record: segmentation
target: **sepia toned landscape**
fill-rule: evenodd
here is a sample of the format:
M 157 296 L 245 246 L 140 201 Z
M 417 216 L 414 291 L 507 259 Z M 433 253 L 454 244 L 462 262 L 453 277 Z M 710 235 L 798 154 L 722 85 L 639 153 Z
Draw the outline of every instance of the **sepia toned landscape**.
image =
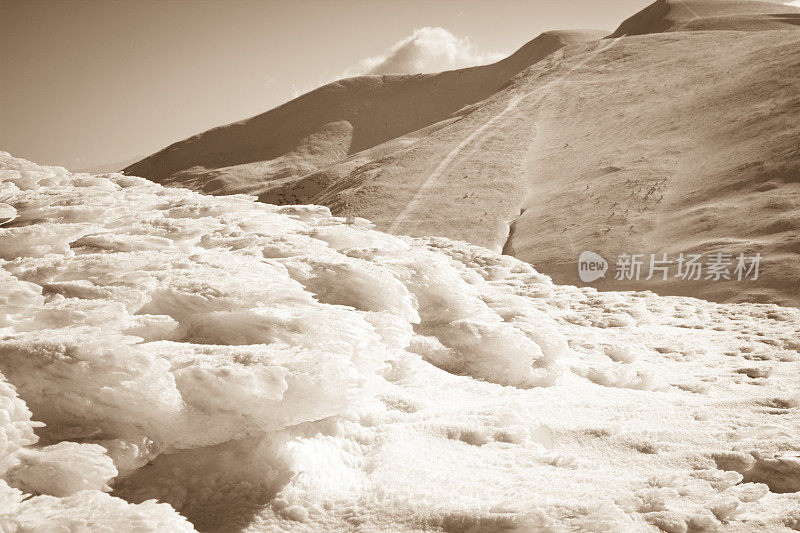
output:
M 800 69 L 800 6 L 744 0 L 659 0 L 620 20 L 616 30 L 547 30 L 504 58 L 480 54 L 441 28 L 420 28 L 352 77 L 332 81 L 253 117 L 203 131 L 146 156 L 70 169 L 0 151 L 0 531 L 13 532 L 525 531 L 800 532 Z M 460 53 L 429 61 L 410 48 L 425 40 L 465 48 Z

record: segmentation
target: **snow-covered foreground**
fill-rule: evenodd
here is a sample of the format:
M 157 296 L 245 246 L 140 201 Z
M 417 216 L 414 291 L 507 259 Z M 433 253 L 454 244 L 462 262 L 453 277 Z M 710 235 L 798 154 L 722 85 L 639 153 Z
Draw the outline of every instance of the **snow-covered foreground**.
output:
M 0 153 L 0 252 L 0 531 L 97 530 L 134 531 L 405 530 L 480 531 L 512 530 L 673 531 L 800 529 L 800 311 L 769 305 L 724 305 L 647 293 L 604 293 L 554 284 L 523 262 L 457 241 L 395 237 L 374 231 L 366 220 L 333 218 L 320 206 L 264 206 L 245 196 L 211 197 L 118 174 L 93 176 L 40 166 Z

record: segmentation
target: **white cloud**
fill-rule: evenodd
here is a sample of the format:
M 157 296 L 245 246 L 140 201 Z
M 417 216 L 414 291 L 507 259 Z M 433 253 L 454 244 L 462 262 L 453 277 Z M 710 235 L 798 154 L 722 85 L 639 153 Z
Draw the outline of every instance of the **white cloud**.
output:
M 797 7 L 800 7 L 800 0 L 791 0 L 793 1 L 786 2 L 786 4 Z
M 345 72 L 346 77 L 364 74 L 404 74 L 437 72 L 494 62 L 505 57 L 506 53 L 482 53 L 465 37 L 459 38 L 443 27 L 424 27 L 415 30 L 412 34 L 394 44 L 391 48 L 381 55 L 367 58 Z

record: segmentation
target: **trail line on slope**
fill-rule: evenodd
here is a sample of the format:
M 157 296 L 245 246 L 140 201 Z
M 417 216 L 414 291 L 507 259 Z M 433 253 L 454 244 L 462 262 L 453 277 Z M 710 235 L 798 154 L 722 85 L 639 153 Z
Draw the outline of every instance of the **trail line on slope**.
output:
M 683 0 L 676 0 L 677 4 L 678 3 L 690 13 L 694 18 L 679 25 L 677 28 L 678 31 L 682 30 L 686 25 L 693 21 L 701 18 L 692 8 L 685 4 Z
M 701 18 L 692 8 L 685 4 L 683 0 L 676 0 L 678 3 L 686 9 L 697 19 Z
M 395 233 L 399 226 L 405 222 L 410 214 L 417 206 L 424 195 L 433 185 L 435 180 L 439 178 L 456 157 L 470 144 L 492 125 L 515 109 L 521 101 L 537 93 L 541 93 L 562 81 L 564 76 L 572 72 L 586 63 L 601 52 L 614 46 L 622 37 L 617 37 L 607 44 L 591 52 L 582 60 L 574 65 L 555 79 L 531 91 L 513 98 L 507 105 L 505 109 L 493 117 L 463 140 L 445 156 L 437 166 L 425 179 L 422 185 L 411 200 L 403 209 L 386 231 L 390 233 Z

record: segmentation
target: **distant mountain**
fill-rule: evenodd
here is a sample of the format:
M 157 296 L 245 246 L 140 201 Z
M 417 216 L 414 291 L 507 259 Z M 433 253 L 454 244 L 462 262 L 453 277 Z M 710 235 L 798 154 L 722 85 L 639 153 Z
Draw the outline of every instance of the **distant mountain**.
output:
M 598 39 L 598 32 L 545 33 L 509 58 L 493 65 L 432 75 L 353 78 L 325 86 L 256 118 L 209 131 L 176 144 L 126 169 L 128 173 L 213 193 L 249 192 L 266 203 L 327 205 L 337 215 L 369 218 L 382 230 L 415 236 L 436 235 L 469 241 L 527 260 L 560 283 L 579 284 L 576 259 L 583 250 L 595 251 L 612 263 L 606 277 L 592 284 L 602 289 L 652 289 L 664 294 L 690 295 L 718 301 L 751 300 L 800 305 L 800 148 L 800 85 L 799 10 L 787 5 L 719 0 L 659 1 L 625 21 L 609 38 Z M 681 254 L 762 254 L 758 280 L 714 279 L 685 280 L 674 276 L 676 264 L 667 280 L 645 279 L 614 280 L 614 262 L 621 254 L 666 255 L 675 260 Z
M 74 169 L 74 172 L 82 172 L 92 174 L 100 174 L 112 172 L 119 172 L 128 166 L 142 159 L 142 155 L 140 155 L 121 161 L 77 169 Z

